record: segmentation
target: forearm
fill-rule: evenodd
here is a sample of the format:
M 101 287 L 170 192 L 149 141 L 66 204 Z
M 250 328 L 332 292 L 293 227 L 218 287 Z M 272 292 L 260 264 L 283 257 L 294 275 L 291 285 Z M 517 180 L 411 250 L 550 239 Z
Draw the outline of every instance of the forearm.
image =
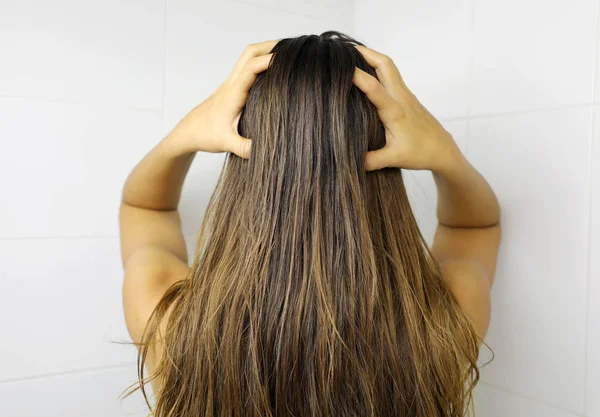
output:
M 439 224 L 450 227 L 485 227 L 497 224 L 500 219 L 500 208 L 496 197 L 490 186 L 480 173 L 470 164 L 461 152 L 457 151 L 444 166 L 432 172 L 437 188 L 438 194 L 437 213 Z
M 187 147 L 180 136 L 174 131 L 166 137 L 149 152 L 135 167 L 129 175 L 124 186 L 122 196 L 122 202 L 132 206 L 157 210 L 172 210 L 177 209 L 184 181 L 196 153 Z

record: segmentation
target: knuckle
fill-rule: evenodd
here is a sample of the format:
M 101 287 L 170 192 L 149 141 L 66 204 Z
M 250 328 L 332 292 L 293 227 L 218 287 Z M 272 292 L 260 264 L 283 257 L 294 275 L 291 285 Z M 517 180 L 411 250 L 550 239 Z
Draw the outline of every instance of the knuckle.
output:
M 248 71 L 252 71 L 259 67 L 260 61 L 260 57 L 256 56 L 252 56 L 245 62 L 243 68 L 247 70 Z
M 379 63 L 384 66 L 390 66 L 394 64 L 394 62 L 392 58 L 389 55 L 383 54 L 379 57 Z
M 252 55 L 255 51 L 257 47 L 258 46 L 254 43 L 251 43 L 247 45 L 245 49 L 245 53 L 248 55 Z
M 366 81 L 365 85 L 365 89 L 370 92 L 376 92 L 379 86 L 380 85 L 378 80 L 374 77 L 370 76 Z
M 405 110 L 398 104 L 397 103 L 390 106 L 390 107 L 386 115 L 386 119 L 390 122 L 399 122 L 405 118 L 406 114 Z

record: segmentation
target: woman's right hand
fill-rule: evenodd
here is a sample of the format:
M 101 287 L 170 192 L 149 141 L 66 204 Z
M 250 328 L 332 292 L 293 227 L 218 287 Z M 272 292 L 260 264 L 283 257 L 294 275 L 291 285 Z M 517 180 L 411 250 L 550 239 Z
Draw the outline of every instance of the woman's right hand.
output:
M 358 44 L 356 47 L 371 66 L 375 68 L 379 79 L 356 67 L 353 82 L 360 90 L 364 92 L 377 109 L 379 117 L 386 129 L 386 144 L 382 149 L 366 152 L 365 169 L 370 171 L 388 167 L 393 167 L 418 170 L 440 171 L 450 166 L 462 155 L 451 135 L 418 100 L 405 84 L 396 66 L 390 57 Z
M 249 45 L 242 54 L 229 77 L 206 99 L 194 108 L 176 125 L 171 134 L 175 137 L 181 138 L 184 146 L 188 151 L 221 152 L 231 152 L 243 158 L 249 158 L 251 147 L 251 139 L 240 136 L 238 132 L 238 126 L 242 110 L 245 106 L 249 91 L 258 75 L 269 67 L 273 55 L 270 51 L 280 40 L 270 40 L 263 42 Z

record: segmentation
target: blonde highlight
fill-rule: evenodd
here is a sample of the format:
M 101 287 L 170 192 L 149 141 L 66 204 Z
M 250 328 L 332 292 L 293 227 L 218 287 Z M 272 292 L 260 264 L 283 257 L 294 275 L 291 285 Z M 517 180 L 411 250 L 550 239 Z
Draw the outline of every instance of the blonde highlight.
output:
M 330 32 L 280 40 L 274 48 L 270 67 L 254 83 L 239 122 L 240 136 L 253 139 L 249 160 L 228 154 L 203 220 L 189 277 L 174 284 L 161 298 L 145 328 L 138 354 L 138 382 L 128 395 L 140 388 L 155 417 L 212 416 L 280 417 L 285 416 L 349 416 L 464 417 L 472 403 L 472 390 L 479 380 L 478 354 L 480 342 L 472 325 L 445 284 L 442 273 L 419 230 L 405 190 L 401 169 L 387 168 L 367 173 L 363 167 L 365 153 L 385 145 L 385 131 L 371 102 L 351 83 L 355 66 L 377 76 L 354 46 L 361 43 L 339 32 Z M 162 350 L 153 375 L 143 376 L 150 349 L 159 341 Z M 157 381 L 156 405 L 151 406 L 144 387 L 149 381 Z M 164 321 L 166 333 L 159 331 Z

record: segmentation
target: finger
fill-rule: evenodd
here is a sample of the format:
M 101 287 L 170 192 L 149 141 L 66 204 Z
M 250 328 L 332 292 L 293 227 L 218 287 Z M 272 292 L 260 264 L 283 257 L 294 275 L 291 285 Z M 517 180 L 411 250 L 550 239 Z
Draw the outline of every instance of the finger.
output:
M 239 75 L 233 82 L 237 89 L 238 89 L 244 93 L 244 95 L 248 92 L 256 79 L 258 74 L 266 70 L 269 66 L 273 53 L 268 54 L 255 57 L 247 61 Z
M 367 47 L 360 45 L 355 46 L 370 65 L 375 68 L 378 77 L 384 87 L 389 90 L 392 95 L 399 93 L 401 89 L 407 89 L 407 88 L 398 69 L 393 61 L 390 57 Z
M 253 44 L 248 45 L 242 54 L 235 66 L 229 78 L 231 81 L 235 80 L 242 70 L 247 61 L 257 56 L 264 55 L 270 53 L 273 48 L 280 40 L 270 40 L 264 42 Z
M 378 170 L 390 166 L 389 148 L 388 150 L 386 147 L 377 150 L 366 152 L 365 163 L 365 169 L 368 171 Z
M 238 135 L 233 135 L 230 139 L 227 151 L 235 154 L 245 159 L 248 159 L 250 155 L 252 140 Z
M 355 72 L 353 78 L 353 82 L 361 91 L 365 93 L 368 98 L 374 105 L 377 109 L 380 118 L 383 123 L 388 123 L 392 121 L 391 117 L 394 109 L 398 107 L 397 103 L 389 94 L 381 83 L 373 76 L 355 66 Z

